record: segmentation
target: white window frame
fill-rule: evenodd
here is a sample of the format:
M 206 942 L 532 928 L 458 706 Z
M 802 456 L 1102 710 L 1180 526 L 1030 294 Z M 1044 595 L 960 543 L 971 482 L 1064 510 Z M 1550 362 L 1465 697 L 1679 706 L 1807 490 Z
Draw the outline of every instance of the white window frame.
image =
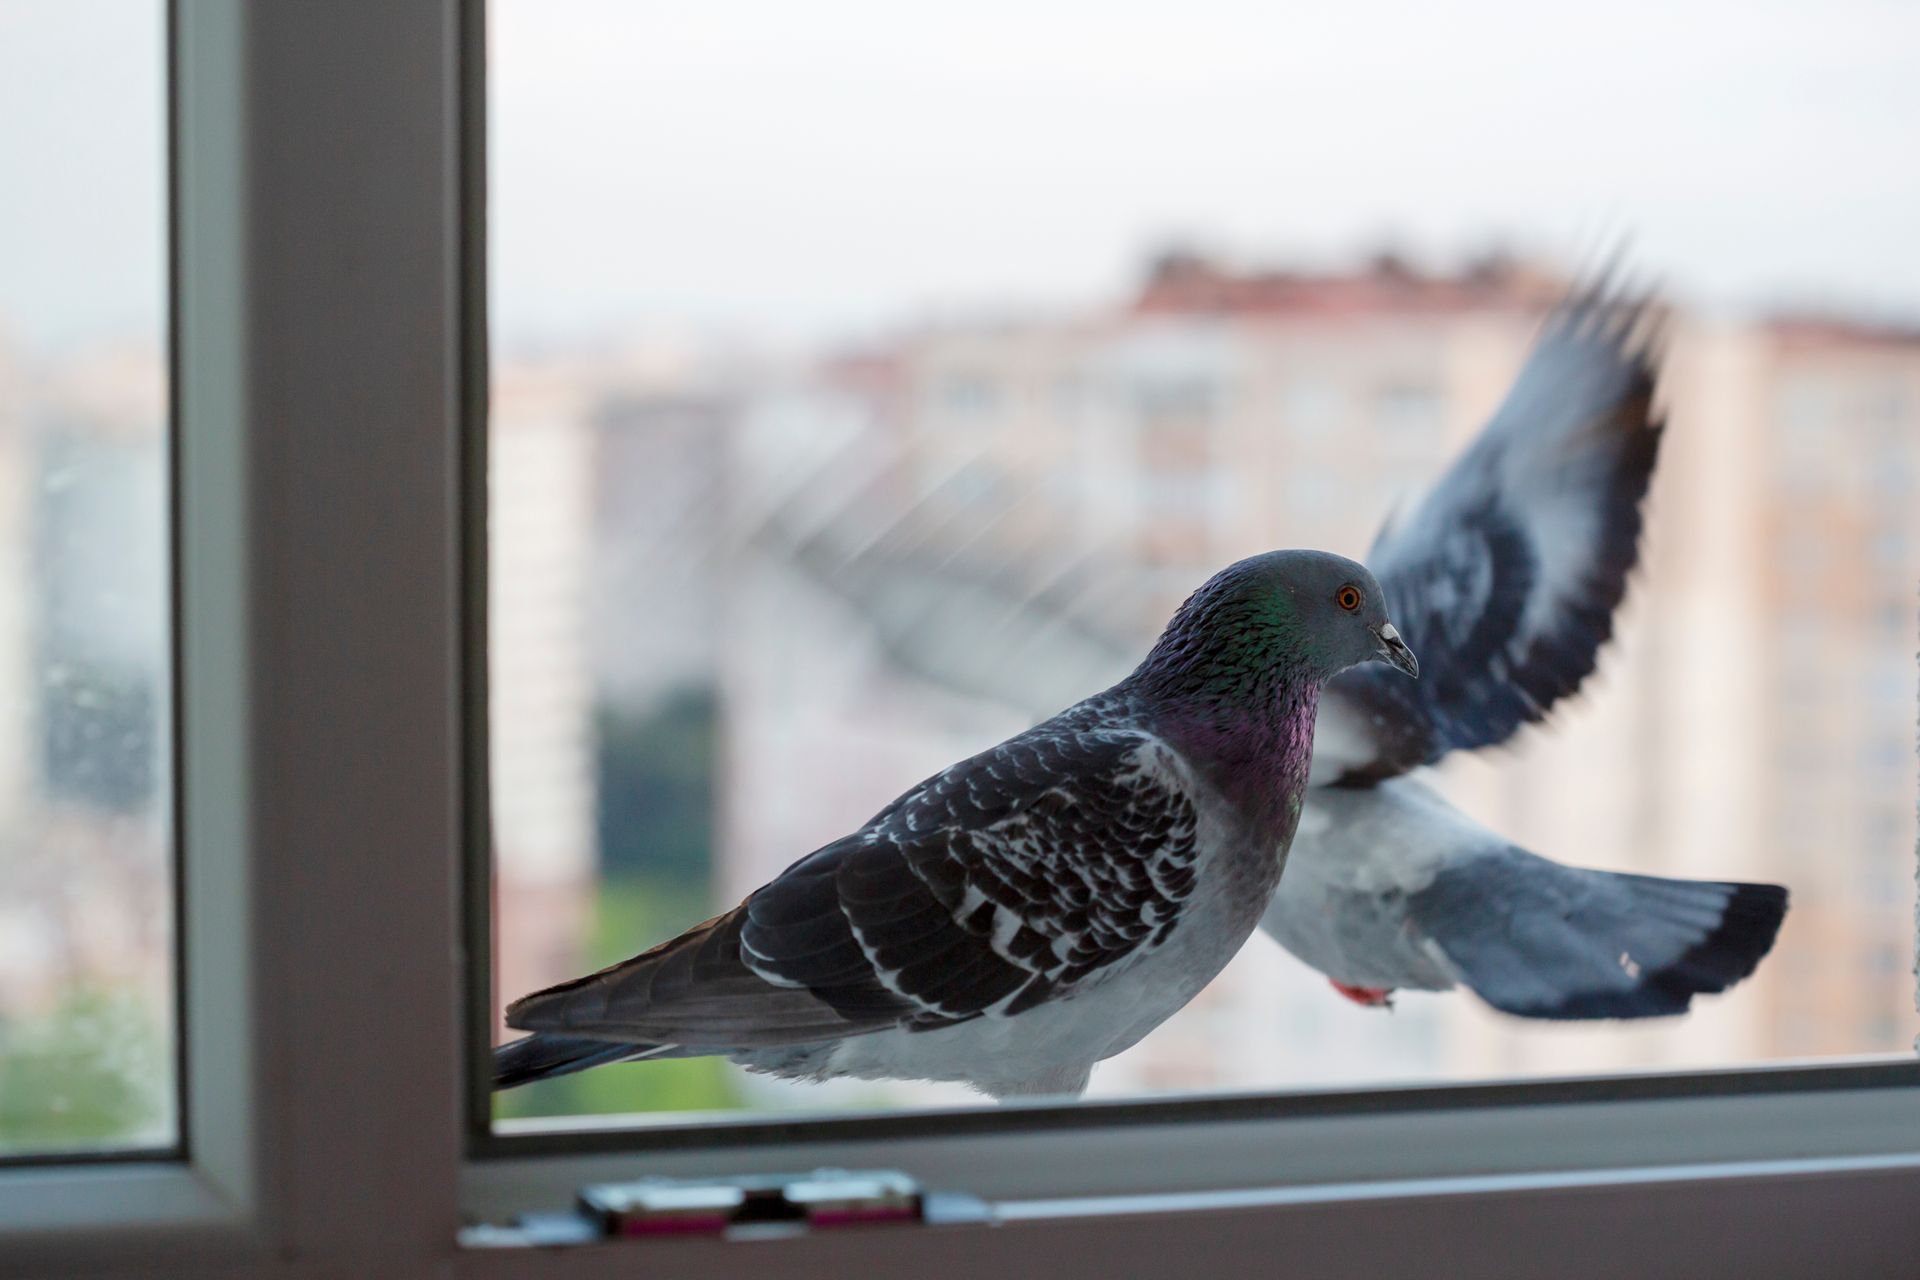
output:
M 857 1275 L 910 1267 L 928 1280 L 1008 1269 L 1076 1274 L 1202 1264 L 1207 1273 L 1376 1275 L 1392 1269 L 1432 1272 L 1892 1274 L 1920 1248 L 1920 1072 L 1910 1060 L 1665 1077 L 988 1110 L 910 1118 L 483 1135 L 470 1078 L 486 1069 L 467 984 L 466 944 L 484 940 L 486 917 L 462 905 L 463 858 L 484 818 L 471 733 L 484 657 L 474 646 L 475 513 L 484 371 L 478 360 L 477 4 L 440 0 L 345 4 L 178 0 L 174 26 L 177 573 L 186 1094 L 183 1159 L 0 1169 L 0 1275 L 93 1269 L 155 1275 L 548 1276 L 729 1275 L 750 1263 Z M 460 1223 L 564 1205 L 583 1182 L 648 1173 L 797 1169 L 823 1164 L 895 1167 L 1003 1202 L 1002 1226 L 840 1233 L 753 1246 L 696 1241 L 538 1251 L 461 1246 Z

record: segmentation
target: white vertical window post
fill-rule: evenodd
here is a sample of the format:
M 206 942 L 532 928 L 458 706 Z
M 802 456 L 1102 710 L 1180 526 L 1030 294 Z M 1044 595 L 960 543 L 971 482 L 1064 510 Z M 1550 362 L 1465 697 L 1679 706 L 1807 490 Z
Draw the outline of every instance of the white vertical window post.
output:
M 245 6 L 245 401 L 248 426 L 252 869 L 258 1162 L 272 1240 L 296 1258 L 377 1258 L 394 1267 L 446 1256 L 457 1225 L 456 1177 L 461 1151 L 461 961 L 457 925 L 462 806 L 460 675 L 460 6 L 453 0 L 311 5 L 287 1 Z
M 222 1262 L 272 1272 L 274 1260 L 423 1269 L 452 1255 L 462 1137 L 458 865 L 461 789 L 459 530 L 459 6 L 452 0 L 335 4 L 178 0 L 171 15 L 175 521 L 184 1113 L 182 1159 L 0 1169 L 0 1274 L 37 1274 L 91 1264 L 193 1275 Z

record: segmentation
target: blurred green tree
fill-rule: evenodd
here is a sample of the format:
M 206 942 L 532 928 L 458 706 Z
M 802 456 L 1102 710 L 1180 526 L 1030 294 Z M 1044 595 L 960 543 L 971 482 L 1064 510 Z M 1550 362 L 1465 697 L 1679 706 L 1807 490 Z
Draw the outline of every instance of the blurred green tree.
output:
M 602 876 L 588 948 L 588 967 L 597 968 L 622 960 L 712 914 L 711 859 L 714 838 L 716 699 L 708 687 L 678 689 L 645 712 L 603 705 L 596 714 L 597 829 Z M 708 1058 L 601 1069 L 531 1085 L 499 1096 L 497 1117 L 731 1110 L 744 1106 L 724 1061 Z
M 160 1146 L 171 1142 L 174 1105 L 170 1045 L 156 1012 L 140 991 L 92 986 L 72 988 L 45 1016 L 0 1024 L 0 1154 Z

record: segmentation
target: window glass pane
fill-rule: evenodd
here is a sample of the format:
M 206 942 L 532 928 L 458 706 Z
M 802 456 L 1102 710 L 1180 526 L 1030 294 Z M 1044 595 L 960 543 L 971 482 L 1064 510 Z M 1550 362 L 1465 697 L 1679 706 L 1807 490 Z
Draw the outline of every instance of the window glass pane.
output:
M 1591 269 L 1602 216 L 1673 304 L 1662 399 L 1671 414 L 1639 570 L 1598 674 L 1542 728 L 1438 769 L 1432 784 L 1504 840 L 1579 867 L 1790 887 L 1792 911 L 1756 976 L 1674 1018 L 1556 1022 L 1499 1014 L 1472 993 L 1401 991 L 1391 1012 L 1339 998 L 1326 977 L 1260 935 L 1193 1004 L 1092 1077 L 1100 1095 L 1653 1069 L 1908 1050 L 1916 1030 L 1911 979 L 1915 594 L 1920 558 L 1909 479 L 1920 462 L 1920 335 L 1874 318 L 1920 312 L 1919 173 L 1888 164 L 1920 125 L 1905 59 L 1917 20 L 1883 5 L 1668 8 L 1580 17 L 1511 0 L 1319 10 L 985 3 L 943 13 L 879 4 L 636 6 L 591 0 L 495 0 L 491 7 L 492 641 L 497 1004 L 634 954 L 731 905 L 800 856 L 856 828 L 906 787 L 1124 675 L 1184 594 L 1237 556 L 1302 544 L 1363 556 L 1383 518 L 1439 475 L 1501 401 L 1553 301 Z M 970 1099 L 951 1085 L 776 1082 L 706 1058 L 599 1069 L 500 1095 L 499 1115 L 894 1106 Z
M 77 6 L 50 0 L 0 0 L 0 546 L 0 1157 L 68 1150 L 166 1147 L 176 1139 L 166 430 L 164 6 L 157 0 L 109 0 Z

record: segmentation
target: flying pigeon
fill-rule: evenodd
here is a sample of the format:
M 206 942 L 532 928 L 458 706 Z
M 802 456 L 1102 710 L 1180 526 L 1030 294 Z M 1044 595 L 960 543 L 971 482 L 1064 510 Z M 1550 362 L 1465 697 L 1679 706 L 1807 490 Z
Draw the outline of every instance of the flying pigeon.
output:
M 1095 1063 L 1129 1048 L 1197 994 L 1246 942 L 1272 897 L 1300 816 L 1320 688 L 1343 669 L 1376 660 L 1415 676 L 1418 664 L 1390 621 L 1379 586 L 1362 565 L 1327 553 L 1285 550 L 1243 560 L 1214 576 L 1184 603 L 1140 666 L 1110 689 L 910 789 L 856 832 L 806 856 L 732 910 L 621 964 L 516 1000 L 507 1011 L 508 1025 L 534 1033 L 495 1050 L 496 1090 L 620 1060 L 720 1055 L 760 1072 L 810 1080 L 843 1077 L 961 1081 L 995 1097 L 1080 1093 Z
M 1369 555 L 1395 617 L 1426 663 L 1422 681 L 1400 689 L 1356 669 L 1334 680 L 1321 701 L 1306 810 L 1282 887 L 1262 923 L 1265 931 L 1358 1003 L 1384 1006 L 1395 988 L 1442 990 L 1460 983 L 1508 1014 L 1551 1019 L 1634 1018 L 1682 1013 L 1695 994 L 1720 992 L 1752 973 L 1771 947 L 1787 908 L 1787 891 L 1778 885 L 1688 881 L 1573 869 L 1515 848 L 1413 781 L 1385 781 L 1449 753 L 1501 743 L 1575 690 L 1593 669 L 1637 557 L 1641 512 L 1664 424 L 1652 407 L 1658 344 L 1646 306 L 1620 303 L 1594 288 L 1551 315 L 1508 397 L 1478 437 L 1406 517 L 1383 529 Z

